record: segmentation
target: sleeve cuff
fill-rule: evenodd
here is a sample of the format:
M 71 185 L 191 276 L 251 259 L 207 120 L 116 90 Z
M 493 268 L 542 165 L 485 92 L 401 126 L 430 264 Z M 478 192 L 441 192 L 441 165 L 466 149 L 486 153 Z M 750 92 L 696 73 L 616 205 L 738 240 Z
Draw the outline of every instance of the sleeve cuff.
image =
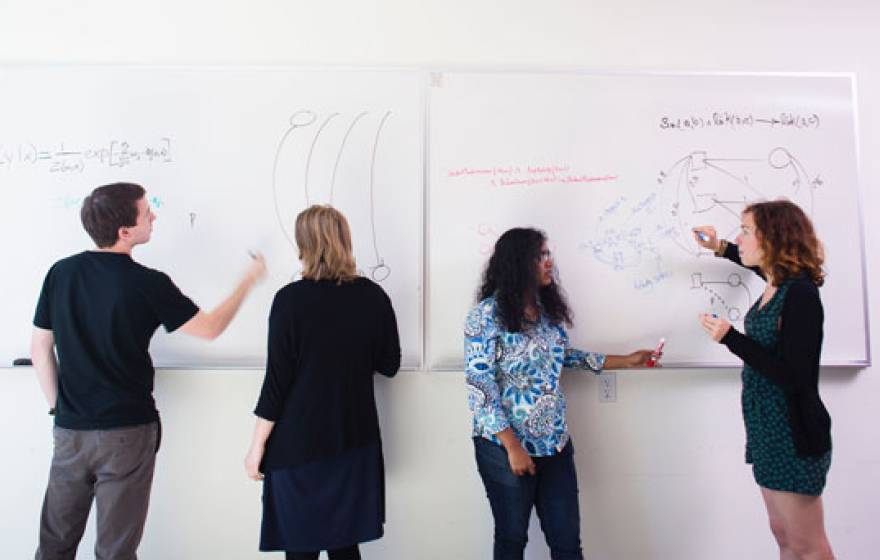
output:
M 265 420 L 272 422 L 277 422 L 279 416 L 273 412 L 268 410 L 265 406 L 260 406 L 258 405 L 254 411 L 255 415 Z

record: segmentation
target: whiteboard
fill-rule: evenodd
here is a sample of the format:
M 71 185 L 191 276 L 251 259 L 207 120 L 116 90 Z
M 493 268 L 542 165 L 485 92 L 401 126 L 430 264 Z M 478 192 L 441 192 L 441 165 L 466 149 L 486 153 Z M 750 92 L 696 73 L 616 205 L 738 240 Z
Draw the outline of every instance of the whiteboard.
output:
M 668 366 L 735 366 L 742 363 L 723 346 L 710 341 L 696 322 L 699 312 L 715 312 L 742 330 L 744 315 L 763 289 L 763 282 L 750 272 L 699 249 L 689 233 L 693 225 L 714 224 L 724 238 L 735 238 L 742 208 L 751 201 L 788 197 L 809 212 L 826 247 L 828 277 L 821 293 L 826 314 L 823 365 L 856 365 L 869 363 L 866 291 L 858 184 L 853 78 L 848 75 L 715 75 L 449 72 L 432 74 L 429 91 L 429 189 L 428 200 L 429 284 L 429 365 L 437 369 L 462 367 L 462 327 L 496 237 L 512 226 L 533 226 L 544 230 L 576 320 L 571 341 L 579 348 L 614 353 L 653 347 L 661 336 L 667 339 L 664 362 Z
M 134 250 L 135 260 L 166 272 L 199 305 L 209 310 L 229 294 L 247 266 L 247 250 L 261 250 L 268 258 L 269 278 L 252 292 L 229 329 L 213 343 L 160 330 L 150 349 L 158 366 L 255 367 L 264 364 L 268 314 L 273 294 L 301 272 L 292 236 L 295 215 L 310 203 L 332 203 L 349 217 L 359 271 L 378 281 L 390 296 L 398 316 L 404 367 L 419 367 L 422 359 L 422 233 L 424 85 L 418 72 L 393 70 L 212 68 L 20 67 L 0 69 L 0 104 L 3 116 L 0 131 L 0 188 L 5 199 L 0 212 L 0 231 L 9 267 L 4 275 L 4 317 L 0 325 L 0 365 L 9 366 L 14 358 L 28 356 L 32 316 L 43 277 L 54 260 L 93 247 L 78 219 L 81 201 L 96 185 L 125 180 L 144 185 L 157 217 L 151 242 Z

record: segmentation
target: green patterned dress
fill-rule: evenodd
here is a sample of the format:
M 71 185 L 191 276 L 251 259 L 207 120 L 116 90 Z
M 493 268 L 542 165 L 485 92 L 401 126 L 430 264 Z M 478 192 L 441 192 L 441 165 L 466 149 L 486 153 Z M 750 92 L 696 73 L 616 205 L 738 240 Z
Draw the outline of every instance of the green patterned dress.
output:
M 759 485 L 769 489 L 817 496 L 822 493 L 831 460 L 831 450 L 817 457 L 801 457 L 797 455 L 788 420 L 788 408 L 784 390 L 746 363 L 742 372 L 742 407 L 746 431 L 746 462 L 752 464 L 754 477 Z M 769 352 L 778 354 L 778 330 L 781 311 L 790 282 L 785 282 L 762 308 L 760 299 L 752 306 L 745 318 L 745 333 Z

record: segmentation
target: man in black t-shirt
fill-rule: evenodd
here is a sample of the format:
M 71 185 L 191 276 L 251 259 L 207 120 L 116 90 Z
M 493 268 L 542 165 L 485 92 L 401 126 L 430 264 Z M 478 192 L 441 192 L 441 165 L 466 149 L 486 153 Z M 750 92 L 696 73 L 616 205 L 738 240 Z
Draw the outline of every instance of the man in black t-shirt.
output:
M 81 212 L 82 224 L 98 247 L 55 262 L 46 276 L 35 313 L 31 356 L 37 376 L 55 419 L 52 467 L 42 510 L 37 560 L 73 559 L 84 530 L 93 497 L 97 504 L 97 536 L 94 552 L 97 560 L 135 560 L 146 516 L 160 430 L 159 419 L 152 394 L 154 370 L 147 346 L 160 324 L 169 332 L 177 331 L 212 340 L 223 333 L 253 285 L 266 274 L 264 259 L 257 254 L 234 291 L 215 310 L 202 311 L 163 273 L 143 266 L 131 259 L 132 248 L 149 241 L 154 217 L 142 186 L 120 182 L 96 188 L 84 201 Z

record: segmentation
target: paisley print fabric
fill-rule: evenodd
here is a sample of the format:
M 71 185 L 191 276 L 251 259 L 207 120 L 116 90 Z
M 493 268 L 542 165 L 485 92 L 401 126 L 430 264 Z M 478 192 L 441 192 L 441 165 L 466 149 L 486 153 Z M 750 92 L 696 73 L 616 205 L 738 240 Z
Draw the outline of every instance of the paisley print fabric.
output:
M 478 303 L 468 314 L 464 329 L 464 348 L 469 406 L 473 414 L 473 434 L 501 444 L 495 434 L 510 427 L 531 456 L 553 456 L 564 448 L 570 437 L 565 420 L 566 404 L 559 381 L 562 367 L 578 368 L 600 373 L 604 367 L 605 355 L 571 348 L 567 333 L 563 326 L 551 324 L 543 314 L 537 323 L 527 325 L 523 332 L 515 333 L 505 331 L 497 318 L 495 298 L 491 297 Z

